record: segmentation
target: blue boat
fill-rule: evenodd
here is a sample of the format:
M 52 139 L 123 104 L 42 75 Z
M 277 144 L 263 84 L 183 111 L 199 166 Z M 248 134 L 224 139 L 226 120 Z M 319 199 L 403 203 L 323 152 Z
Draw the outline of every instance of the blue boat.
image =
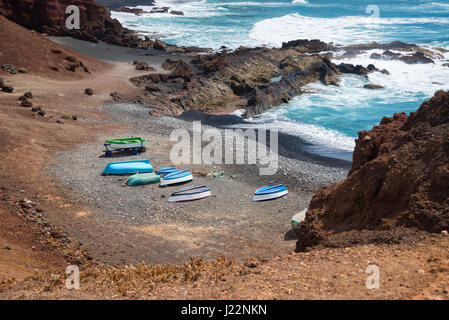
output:
M 285 186 L 281 185 L 276 185 L 278 186 L 269 186 L 263 187 L 257 190 L 254 195 L 253 198 L 253 202 L 263 201 L 268 200 L 276 199 L 284 196 L 288 194 L 288 190 Z
M 156 174 L 161 175 L 159 176 L 163 177 L 168 174 L 180 171 L 174 167 L 167 167 L 165 168 L 161 168 L 156 171 Z
M 193 176 L 191 172 L 184 170 L 185 171 L 180 171 L 172 173 L 165 175 L 161 180 L 161 182 L 160 187 L 176 184 L 187 182 L 193 180 Z
M 108 164 L 103 171 L 102 175 L 122 175 L 140 173 L 144 173 L 153 172 L 153 168 L 149 160 L 137 160 L 133 161 L 114 162 Z

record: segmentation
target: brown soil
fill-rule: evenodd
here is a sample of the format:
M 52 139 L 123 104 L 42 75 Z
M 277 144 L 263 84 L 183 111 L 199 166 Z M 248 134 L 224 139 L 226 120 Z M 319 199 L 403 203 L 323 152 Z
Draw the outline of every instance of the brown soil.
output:
M 78 66 L 74 72 L 67 69 L 74 65 L 79 65 L 79 61 L 92 73 L 105 69 L 107 64 L 84 55 L 62 46 L 45 38 L 41 35 L 31 31 L 10 21 L 4 17 L 0 15 L 0 39 L 2 39 L 2 44 L 0 48 L 0 65 L 7 64 L 11 64 L 17 68 L 24 68 L 30 73 L 38 74 L 41 77 L 48 77 L 54 79 L 81 79 L 90 75 L 82 67 Z M 0 69 L 0 77 L 3 77 L 6 73 Z M 51 69 L 57 67 L 58 71 Z

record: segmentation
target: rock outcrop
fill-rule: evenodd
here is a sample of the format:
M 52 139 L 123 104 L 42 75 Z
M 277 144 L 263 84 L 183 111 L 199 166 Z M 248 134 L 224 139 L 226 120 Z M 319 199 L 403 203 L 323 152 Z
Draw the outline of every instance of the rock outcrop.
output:
M 55 36 L 71 36 L 83 40 L 94 42 L 103 41 L 107 43 L 112 44 L 130 47 L 151 48 L 153 43 L 149 38 L 141 39 L 135 32 L 123 27 L 118 20 L 112 19 L 108 8 L 98 4 L 92 0 L 0 0 L 0 14 L 13 21 L 29 29 Z M 80 12 L 80 30 L 74 29 L 70 30 L 66 28 L 66 19 L 70 16 L 66 12 L 67 6 L 74 5 L 78 7 Z
M 232 111 L 236 109 L 246 109 L 246 117 L 262 113 L 271 108 L 287 102 L 295 96 L 301 93 L 303 86 L 311 82 L 320 81 L 327 85 L 337 85 L 340 73 L 353 73 L 364 75 L 372 72 L 379 71 L 373 64 L 366 67 L 347 64 L 338 66 L 331 62 L 326 54 L 316 54 L 318 50 L 331 48 L 331 46 L 319 41 L 298 40 L 287 43 L 282 49 L 256 48 L 239 48 L 233 52 L 223 51 L 207 55 L 199 55 L 191 61 L 191 66 L 183 60 L 176 61 L 168 60 L 162 65 L 165 69 L 172 70 L 172 74 L 152 74 L 130 79 L 137 85 L 143 88 L 157 85 L 161 87 L 159 91 L 152 90 L 146 97 L 148 104 L 167 109 L 176 114 L 189 110 L 208 112 L 219 112 Z M 163 101 L 166 97 L 170 102 L 169 106 L 165 107 Z
M 419 109 L 408 116 L 404 113 L 396 114 L 392 117 L 385 117 L 372 130 L 359 132 L 353 156 L 353 164 L 347 178 L 343 181 L 321 189 L 314 195 L 307 212 L 305 221 L 299 227 L 299 238 L 296 250 L 301 251 L 316 245 L 335 246 L 337 242 L 347 244 L 360 242 L 362 232 L 377 231 L 392 235 L 398 230 L 413 228 L 430 232 L 441 232 L 449 229 L 449 92 L 438 91 L 432 99 L 423 103 Z M 391 240 L 388 236 L 381 240 L 378 233 L 370 241 L 386 241 Z

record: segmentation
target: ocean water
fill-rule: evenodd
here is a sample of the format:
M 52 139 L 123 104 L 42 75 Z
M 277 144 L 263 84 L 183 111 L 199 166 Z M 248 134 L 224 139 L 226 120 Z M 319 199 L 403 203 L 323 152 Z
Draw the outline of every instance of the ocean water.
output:
M 158 5 L 170 6 L 174 10 L 182 10 L 186 15 L 152 14 L 137 16 L 130 14 L 113 12 L 113 17 L 118 19 L 129 28 L 146 32 L 152 37 L 158 37 L 169 43 L 188 46 L 192 45 L 217 49 L 224 45 L 234 49 L 242 45 L 250 47 L 259 46 L 278 47 L 285 41 L 297 39 L 318 39 L 336 44 L 368 43 L 374 41 L 383 43 L 397 40 L 432 47 L 449 48 L 449 1 L 409 0 L 349 0 L 345 1 L 327 0 L 257 0 L 252 1 L 224 0 L 185 1 L 179 0 L 159 0 Z M 382 52 L 374 50 L 353 58 L 336 61 L 363 65 L 374 64 L 379 68 L 389 70 L 390 76 L 372 72 L 368 78 L 352 75 L 341 76 L 340 86 L 325 86 L 319 83 L 313 83 L 307 86 L 309 93 L 297 97 L 288 103 L 247 121 L 247 127 L 274 128 L 298 136 L 310 144 L 308 150 L 318 154 L 350 160 L 355 138 L 359 130 L 366 130 L 377 124 L 383 116 L 391 116 L 395 112 L 410 112 L 416 110 L 422 102 L 429 98 L 439 89 L 449 90 L 449 67 L 442 65 L 449 62 L 449 53 L 441 53 L 441 58 L 435 60 L 435 64 L 423 64 L 409 65 L 399 61 L 373 60 L 369 58 L 372 52 Z M 362 88 L 367 82 L 385 86 L 380 90 L 369 90 Z M 148 11 L 149 7 L 139 6 Z

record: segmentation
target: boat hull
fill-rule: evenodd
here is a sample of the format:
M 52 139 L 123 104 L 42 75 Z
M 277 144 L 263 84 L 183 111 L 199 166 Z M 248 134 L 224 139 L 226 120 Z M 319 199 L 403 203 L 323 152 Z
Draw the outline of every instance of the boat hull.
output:
M 183 170 L 185 171 L 180 171 L 168 174 L 164 176 L 161 180 L 161 182 L 160 186 L 163 187 L 170 185 L 173 185 L 188 182 L 193 180 L 193 176 L 192 173 L 187 170 Z
M 161 168 L 156 171 L 156 174 L 161 175 L 159 176 L 163 177 L 167 175 L 172 173 L 179 172 L 179 170 L 173 167 L 169 167 L 165 168 Z
M 123 175 L 141 173 L 148 173 L 153 172 L 153 168 L 151 165 L 149 160 L 137 160 L 133 161 L 114 162 L 107 165 L 103 171 L 102 175 Z
M 141 174 L 136 174 L 131 176 L 126 180 L 125 184 L 128 186 L 141 186 L 150 184 L 159 183 L 160 181 L 160 176 L 153 173 L 145 173 Z
M 257 190 L 254 195 L 253 198 L 253 202 L 271 200 L 279 198 L 284 196 L 288 194 L 288 190 L 285 186 L 281 185 L 278 185 L 274 186 L 269 186 L 263 187 Z
M 255 202 L 261 201 L 272 200 L 282 197 L 288 194 L 288 190 L 284 190 L 286 191 L 282 191 L 270 194 L 258 195 L 254 195 L 252 201 Z
M 211 191 L 208 187 L 204 186 L 195 186 L 187 188 L 186 188 L 172 194 L 168 201 L 169 202 L 182 202 L 193 201 L 203 199 L 211 196 Z
M 114 150 L 128 149 L 144 147 L 145 145 L 145 143 L 139 143 L 121 144 L 116 144 L 110 143 L 112 144 L 108 145 L 108 148 Z

